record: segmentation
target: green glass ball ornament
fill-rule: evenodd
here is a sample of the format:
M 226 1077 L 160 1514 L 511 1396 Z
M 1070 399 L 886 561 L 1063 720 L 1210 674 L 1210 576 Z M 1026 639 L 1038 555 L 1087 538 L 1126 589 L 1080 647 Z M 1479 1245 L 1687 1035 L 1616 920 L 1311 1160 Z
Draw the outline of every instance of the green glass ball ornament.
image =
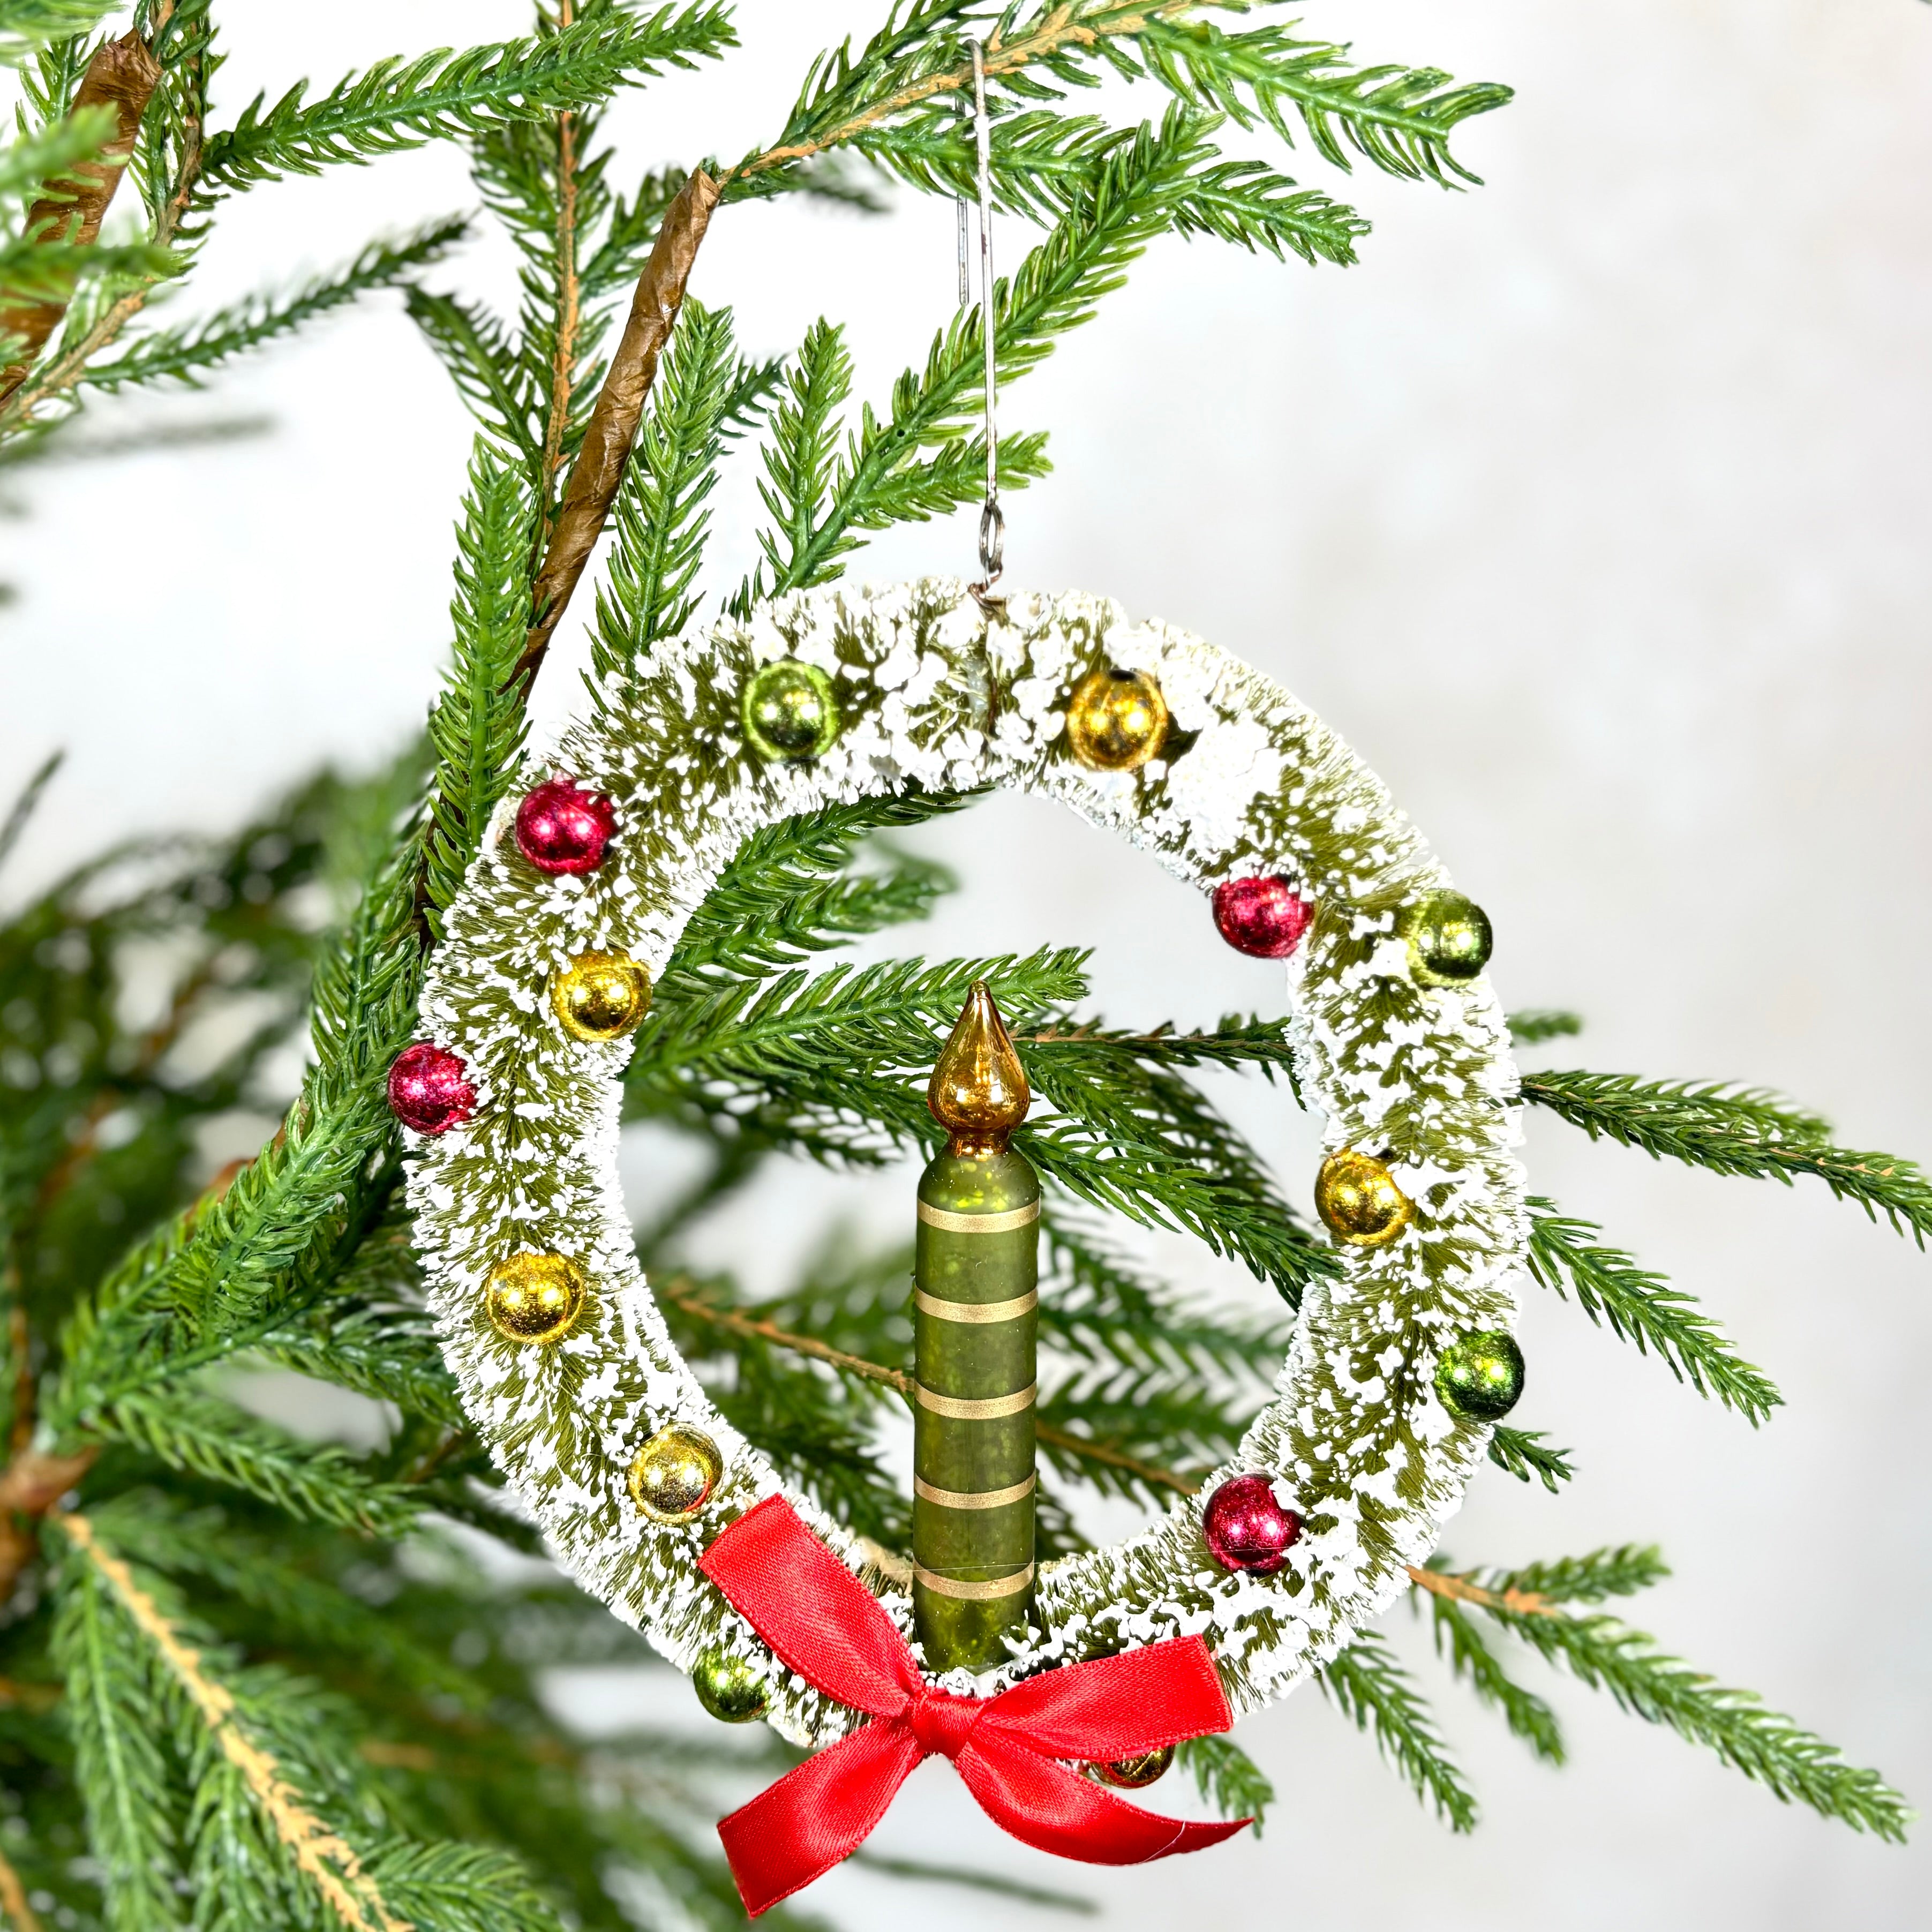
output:
M 754 674 L 746 686 L 742 704 L 742 722 L 748 740 L 762 756 L 773 760 L 798 760 L 822 755 L 838 738 L 841 722 L 832 680 L 822 669 L 793 658 L 766 664 Z
M 767 1707 L 768 1694 L 763 1676 L 750 1660 L 718 1647 L 704 1652 L 693 1669 L 691 1678 L 701 1705 L 709 1714 L 723 1722 L 734 1724 L 748 1722 L 762 1716 Z
M 1460 986 L 1474 980 L 1484 968 L 1494 950 L 1492 923 L 1481 908 L 1460 892 L 1443 890 L 1430 892 L 1403 908 L 1398 919 L 1397 932 L 1407 943 L 1414 976 L 1426 985 Z
M 1440 1400 L 1452 1414 L 1469 1422 L 1486 1425 L 1498 1421 L 1512 1410 L 1522 1396 L 1526 1379 L 1525 1358 L 1514 1336 L 1504 1330 L 1468 1332 L 1458 1338 L 1441 1356 L 1433 1383 Z

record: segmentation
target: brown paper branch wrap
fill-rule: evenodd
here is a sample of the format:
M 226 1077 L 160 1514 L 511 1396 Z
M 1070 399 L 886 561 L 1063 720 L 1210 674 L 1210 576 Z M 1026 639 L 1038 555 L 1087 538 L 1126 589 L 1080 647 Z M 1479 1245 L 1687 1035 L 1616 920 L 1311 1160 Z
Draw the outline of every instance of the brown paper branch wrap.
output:
M 160 78 L 160 68 L 148 46 L 132 31 L 121 40 L 104 43 L 92 56 L 70 107 L 70 112 L 110 106 L 116 114 L 117 131 L 96 160 L 77 164 L 64 190 L 42 194 L 29 210 L 26 232 L 44 242 L 87 245 L 97 242 L 107 210 L 132 151 L 144 113 Z M 27 376 L 34 360 L 67 311 L 68 298 L 0 304 L 0 332 L 20 339 L 23 345 L 17 359 L 0 372 L 0 400 L 14 394 Z
M 508 682 L 532 678 L 598 538 L 619 487 L 663 350 L 682 301 L 686 284 L 719 196 L 720 184 L 700 169 L 691 176 L 665 214 L 568 478 L 532 593 L 533 620 L 524 650 Z

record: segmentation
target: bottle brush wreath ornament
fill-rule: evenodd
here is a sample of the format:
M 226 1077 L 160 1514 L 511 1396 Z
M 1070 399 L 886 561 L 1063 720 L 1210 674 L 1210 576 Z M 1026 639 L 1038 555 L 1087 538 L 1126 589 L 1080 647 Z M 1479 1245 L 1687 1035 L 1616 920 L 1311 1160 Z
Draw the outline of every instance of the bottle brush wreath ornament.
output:
M 512 799 L 448 914 L 422 1005 L 428 1039 L 462 1064 L 474 1111 L 422 1139 L 410 1186 L 434 1305 L 467 1407 L 516 1488 L 572 1573 L 698 1681 L 707 1708 L 766 1720 L 797 1743 L 830 1748 L 727 1824 L 727 1847 L 754 1910 L 785 1895 L 859 1842 L 886 1789 L 929 1751 L 952 1756 L 980 1802 L 1028 1843 L 1110 1863 L 1194 1847 L 1235 1828 L 1159 1820 L 1063 1762 L 1138 1763 L 1292 1689 L 1407 1586 L 1484 1454 L 1528 1234 L 1508 1029 L 1481 973 L 1453 974 L 1448 877 L 1372 774 L 1287 691 L 1202 640 L 1092 596 L 1014 595 L 988 610 L 963 584 L 940 580 L 794 594 L 656 650 L 632 676 L 604 683 L 550 761 L 610 806 L 611 831 L 595 871 L 564 873 L 530 856 Z M 1025 1078 L 989 998 L 975 998 L 934 1076 L 932 1108 L 953 1137 L 920 1187 L 916 1478 L 912 1587 L 896 1582 L 730 1426 L 677 1354 L 637 1262 L 616 1172 L 620 1078 L 633 1026 L 688 917 L 754 831 L 818 807 L 913 787 L 958 791 L 990 784 L 1042 793 L 1140 847 L 1222 909 L 1231 885 L 1264 880 L 1262 904 L 1312 908 L 1284 960 L 1298 1078 L 1329 1124 L 1316 1198 L 1335 1237 L 1336 1272 L 1306 1295 L 1276 1396 L 1202 1492 L 1124 1544 L 1036 1566 L 1031 1562 L 1033 1232 L 1039 1185 L 1006 1138 L 1026 1112 Z

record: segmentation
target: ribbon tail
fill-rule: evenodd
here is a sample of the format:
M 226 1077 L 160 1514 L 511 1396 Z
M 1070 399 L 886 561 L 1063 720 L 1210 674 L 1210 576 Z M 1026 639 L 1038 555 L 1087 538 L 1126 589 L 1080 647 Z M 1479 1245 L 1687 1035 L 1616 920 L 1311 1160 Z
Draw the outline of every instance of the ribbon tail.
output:
M 1174 1820 L 1143 1810 L 1062 1765 L 1006 1738 L 975 1736 L 955 1760 L 961 1777 L 981 1808 L 1009 1834 L 1040 1850 L 1076 1861 L 1108 1865 L 1137 1864 L 1216 1845 L 1245 1828 L 1252 1820 L 1199 1822 Z
M 754 1918 L 808 1884 L 851 1854 L 877 1826 L 899 1788 L 924 1754 L 908 1725 L 890 1720 L 873 1723 L 811 1757 L 718 1825 L 718 1834 L 747 1912 Z

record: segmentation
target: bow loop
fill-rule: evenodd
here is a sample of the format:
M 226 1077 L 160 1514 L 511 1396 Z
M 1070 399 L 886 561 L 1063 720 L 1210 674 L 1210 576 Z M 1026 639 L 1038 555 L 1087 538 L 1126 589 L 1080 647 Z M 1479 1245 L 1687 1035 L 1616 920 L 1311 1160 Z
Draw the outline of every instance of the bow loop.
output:
M 1106 1761 L 1231 1727 L 1232 1715 L 1207 1647 L 1198 1636 L 1172 1640 L 1107 1659 L 1061 1667 L 986 1700 L 960 1696 L 926 1684 L 905 1640 L 885 1610 L 777 1496 L 760 1503 L 715 1540 L 699 1566 L 788 1667 L 826 1694 L 876 1720 L 806 1761 L 718 1827 L 748 1912 L 758 1916 L 850 1855 L 876 1826 L 904 1778 L 924 1756 L 949 1757 L 981 1808 L 1008 1832 L 1042 1850 L 1090 1863 L 1133 1864 L 1221 1842 L 1251 1821 L 1200 1824 L 1166 1819 L 1135 1807 L 1055 1760 Z

